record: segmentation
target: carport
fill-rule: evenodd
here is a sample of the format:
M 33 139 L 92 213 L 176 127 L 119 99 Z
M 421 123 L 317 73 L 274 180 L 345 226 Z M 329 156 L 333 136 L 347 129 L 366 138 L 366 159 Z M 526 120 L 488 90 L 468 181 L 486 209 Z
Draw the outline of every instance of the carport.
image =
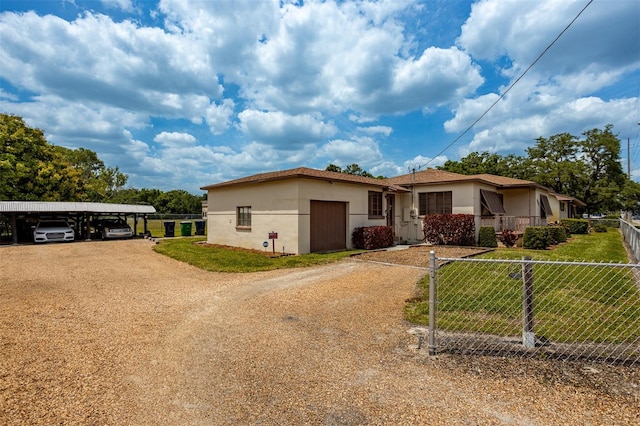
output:
M 18 244 L 20 238 L 24 238 L 30 232 L 30 224 L 41 219 L 54 218 L 61 218 L 70 219 L 76 224 L 75 231 L 77 238 L 91 239 L 90 227 L 91 217 L 106 216 L 117 216 L 126 218 L 132 216 L 134 220 L 133 230 L 135 235 L 138 235 L 137 227 L 138 219 L 142 218 L 144 233 L 147 234 L 147 215 L 156 213 L 155 207 L 147 205 L 140 205 L 82 202 L 53 202 L 31 201 L 0 201 L 0 243 L 7 243 Z

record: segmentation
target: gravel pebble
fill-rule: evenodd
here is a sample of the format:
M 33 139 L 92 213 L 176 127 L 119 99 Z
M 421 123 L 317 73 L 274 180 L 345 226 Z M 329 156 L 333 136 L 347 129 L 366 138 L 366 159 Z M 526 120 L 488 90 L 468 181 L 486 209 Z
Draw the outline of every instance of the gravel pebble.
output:
M 402 319 L 402 306 L 426 271 L 404 266 L 392 266 L 352 259 L 319 267 L 244 274 L 209 273 L 154 253 L 148 239 L 35 246 L 0 247 L 0 423 L 9 425 L 32 424 L 260 424 L 295 424 L 351 425 L 370 424 L 503 424 L 536 425 L 595 424 L 624 425 L 640 423 L 639 369 L 610 366 L 484 357 L 430 356 L 416 345 L 417 337 L 407 332 L 413 327 Z M 412 249 L 391 256 L 416 257 Z

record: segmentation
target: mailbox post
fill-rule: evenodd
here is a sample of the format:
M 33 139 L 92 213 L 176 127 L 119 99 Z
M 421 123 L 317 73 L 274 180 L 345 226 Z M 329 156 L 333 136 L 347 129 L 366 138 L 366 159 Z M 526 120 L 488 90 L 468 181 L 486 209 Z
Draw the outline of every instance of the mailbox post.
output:
M 278 233 L 274 231 L 273 231 L 269 233 L 269 239 L 272 240 L 272 246 L 273 254 L 275 254 L 275 241 L 278 237 Z

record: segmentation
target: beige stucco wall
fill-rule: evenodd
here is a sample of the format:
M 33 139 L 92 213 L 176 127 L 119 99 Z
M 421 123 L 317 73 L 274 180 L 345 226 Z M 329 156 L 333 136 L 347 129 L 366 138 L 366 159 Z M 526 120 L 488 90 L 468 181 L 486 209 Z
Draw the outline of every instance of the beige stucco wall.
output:
M 422 231 L 422 221 L 424 216 L 410 217 L 403 213 L 408 209 L 418 213 L 419 193 L 434 192 L 452 191 L 452 214 L 475 214 L 479 215 L 480 209 L 480 187 L 493 190 L 490 186 L 484 186 L 473 183 L 465 183 L 453 184 L 449 183 L 447 184 L 425 185 L 417 185 L 412 189 L 412 193 L 402 194 L 396 197 L 397 201 L 396 218 L 396 234 L 403 240 L 410 242 L 415 242 L 422 241 L 424 235 Z M 479 228 L 479 218 L 475 228 Z
M 208 190 L 208 242 L 218 244 L 263 250 L 263 242 L 267 241 L 269 245 L 268 250 L 272 250 L 272 241 L 268 239 L 269 232 L 278 232 L 278 238 L 275 242 L 275 251 L 291 253 L 308 253 L 310 249 L 310 200 L 347 202 L 347 231 L 345 238 L 347 247 L 351 248 L 351 234 L 354 228 L 363 226 L 386 225 L 386 219 L 368 219 L 368 190 L 382 191 L 373 187 L 308 179 L 290 179 L 288 180 Z M 236 228 L 236 208 L 242 206 L 251 206 L 252 228 L 245 230 Z

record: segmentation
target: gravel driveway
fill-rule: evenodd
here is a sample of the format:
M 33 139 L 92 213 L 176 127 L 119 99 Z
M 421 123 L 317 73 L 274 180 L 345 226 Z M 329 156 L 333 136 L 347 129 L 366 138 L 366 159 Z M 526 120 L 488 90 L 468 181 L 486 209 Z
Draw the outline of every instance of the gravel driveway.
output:
M 339 425 L 374 424 L 515 424 L 520 425 L 609 424 L 639 424 L 640 418 L 638 371 L 613 367 L 547 363 L 496 358 L 431 357 L 416 347 L 417 339 L 407 332 L 410 326 L 402 320 L 402 307 L 425 271 L 408 266 L 392 266 L 350 259 L 329 266 L 246 274 L 209 273 L 154 253 L 148 239 L 35 246 L 0 247 L 0 424 L 111 424 L 115 425 L 312 424 Z

